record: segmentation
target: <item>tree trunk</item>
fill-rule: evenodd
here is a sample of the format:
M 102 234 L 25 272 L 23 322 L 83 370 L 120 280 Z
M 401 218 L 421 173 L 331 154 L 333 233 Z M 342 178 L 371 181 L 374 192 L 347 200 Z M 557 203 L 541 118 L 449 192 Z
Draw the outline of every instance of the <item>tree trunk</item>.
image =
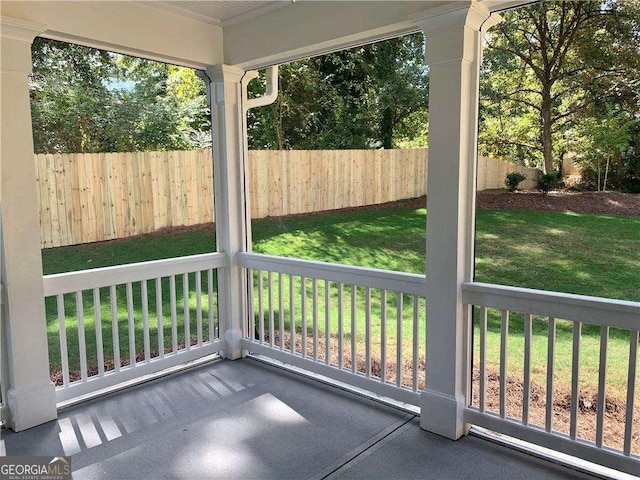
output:
M 543 150 L 543 173 L 547 174 L 554 170 L 553 167 L 553 150 L 552 127 L 551 113 L 552 108 L 551 95 L 551 86 L 543 85 L 541 112 L 541 118 L 542 126 L 541 139 Z
M 393 141 L 394 119 L 394 112 L 390 109 L 386 109 L 382 111 L 382 116 L 380 124 L 380 130 L 382 146 L 385 149 L 394 149 Z
M 274 114 L 275 124 L 276 142 L 278 146 L 278 150 L 284 150 L 284 137 L 283 116 L 282 107 L 280 99 L 277 99 L 272 105 L 272 111 Z
M 601 173 L 600 162 L 598 159 L 597 170 L 598 174 L 597 191 L 600 192 L 601 190 Z
M 610 162 L 610 156 L 607 156 L 607 160 L 605 170 L 604 180 L 603 187 L 603 191 L 606 192 L 607 187 L 607 183 L 608 173 Z

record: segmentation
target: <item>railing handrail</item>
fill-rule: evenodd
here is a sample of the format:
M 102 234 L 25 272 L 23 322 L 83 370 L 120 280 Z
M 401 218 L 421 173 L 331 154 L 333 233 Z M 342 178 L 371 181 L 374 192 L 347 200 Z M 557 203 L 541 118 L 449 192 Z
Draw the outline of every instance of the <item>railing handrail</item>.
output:
M 426 275 L 385 270 L 300 259 L 275 256 L 263 254 L 242 252 L 235 255 L 234 260 L 239 266 L 259 270 L 271 271 L 343 283 L 421 296 L 426 296 Z
M 173 258 L 91 269 L 43 276 L 45 297 L 79 291 L 153 279 L 182 273 L 227 267 L 229 263 L 228 254 L 218 252 Z
M 622 300 L 524 288 L 475 282 L 469 282 L 462 285 L 464 303 L 495 308 L 517 312 L 522 312 L 581 322 L 630 330 L 638 330 L 640 326 L 640 302 Z

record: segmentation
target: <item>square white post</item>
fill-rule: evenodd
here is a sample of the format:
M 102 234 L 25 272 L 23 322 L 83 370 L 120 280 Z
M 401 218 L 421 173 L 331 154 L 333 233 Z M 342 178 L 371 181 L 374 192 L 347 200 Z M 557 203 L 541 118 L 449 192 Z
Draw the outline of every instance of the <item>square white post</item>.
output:
M 6 347 L 8 382 L 7 401 L 9 412 L 8 424 L 15 431 L 23 430 L 56 418 L 55 385 L 50 381 L 46 321 L 44 307 L 43 275 L 40 242 L 40 230 L 28 81 L 32 65 L 31 56 L 31 43 L 36 36 L 44 31 L 44 26 L 2 16 L 0 47 L 1 122 L 0 133 L 1 154 L 0 161 L 0 207 L 2 211 L 2 262 L 1 269 L 2 283 L 5 290 L 2 305 L 1 335 Z
M 226 343 L 225 358 L 238 359 L 244 356 L 241 345 L 247 317 L 247 281 L 242 269 L 236 265 L 234 254 L 249 250 L 248 225 L 249 220 L 245 205 L 245 188 L 244 127 L 242 101 L 242 78 L 245 74 L 244 70 L 225 65 L 218 65 L 208 68 L 206 72 L 211 80 L 210 89 L 213 141 L 213 160 L 216 234 L 218 251 L 227 253 L 232 261 L 230 267 L 221 270 L 218 285 L 219 311 L 222 335 Z
M 467 432 L 464 417 L 464 409 L 468 404 L 469 355 L 470 351 L 470 310 L 463 306 L 461 285 L 473 277 L 474 247 L 475 198 L 478 112 L 478 81 L 481 58 L 482 27 L 491 14 L 483 4 L 472 2 L 455 2 L 438 11 L 430 10 L 429 17 L 416 20 L 426 35 L 426 60 L 430 69 L 429 116 L 429 157 L 426 248 L 427 300 L 426 386 L 421 399 L 421 428 L 455 440 Z

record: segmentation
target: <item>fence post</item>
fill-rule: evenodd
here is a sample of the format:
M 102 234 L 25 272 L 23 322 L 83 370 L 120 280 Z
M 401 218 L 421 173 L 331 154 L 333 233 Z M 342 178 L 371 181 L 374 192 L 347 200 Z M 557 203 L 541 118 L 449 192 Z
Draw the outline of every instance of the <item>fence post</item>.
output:
M 247 251 L 250 240 L 248 236 L 248 224 L 249 220 L 245 207 L 245 178 L 244 137 L 241 81 L 245 72 L 238 68 L 225 65 L 217 65 L 208 68 L 206 72 L 211 81 L 210 91 L 213 139 L 213 160 L 216 234 L 217 250 L 228 254 L 231 261 L 230 267 L 221 270 L 218 286 L 218 296 L 221 333 L 226 343 L 225 358 L 238 359 L 244 355 L 241 344 L 245 328 L 247 307 L 247 283 L 241 267 L 237 266 L 234 257 L 237 252 Z
M 9 411 L 9 425 L 17 432 L 57 418 L 55 388 L 49 377 L 49 364 L 45 313 L 36 182 L 28 85 L 28 75 L 31 70 L 31 41 L 46 29 L 44 25 L 2 17 L 0 63 L 1 86 L 1 118 L 0 203 L 2 210 L 1 280 L 5 290 L 2 302 L 2 336 L 6 340 L 8 380 L 7 400 Z
M 464 421 L 464 409 L 468 404 L 470 310 L 463 305 L 461 285 L 473 277 L 478 105 L 478 81 L 481 58 L 482 27 L 491 15 L 486 6 L 475 1 L 457 2 L 416 21 L 425 33 L 427 41 L 426 60 L 430 68 L 429 131 L 428 209 L 426 243 L 427 305 L 426 386 L 421 399 L 421 428 L 455 440 L 468 431 Z

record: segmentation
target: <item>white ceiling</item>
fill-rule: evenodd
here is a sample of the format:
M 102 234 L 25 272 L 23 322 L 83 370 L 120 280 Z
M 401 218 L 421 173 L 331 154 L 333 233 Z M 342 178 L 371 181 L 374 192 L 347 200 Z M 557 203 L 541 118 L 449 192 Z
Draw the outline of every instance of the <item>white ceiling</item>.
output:
M 251 1 L 253 0 L 240 0 L 230 1 L 214 0 L 210 1 L 172 0 L 166 0 L 164 1 L 148 1 L 140 2 L 150 6 L 174 13 L 217 26 L 225 26 L 240 22 L 267 12 L 288 6 L 294 3 L 290 0 L 271 1 L 265 0 Z

